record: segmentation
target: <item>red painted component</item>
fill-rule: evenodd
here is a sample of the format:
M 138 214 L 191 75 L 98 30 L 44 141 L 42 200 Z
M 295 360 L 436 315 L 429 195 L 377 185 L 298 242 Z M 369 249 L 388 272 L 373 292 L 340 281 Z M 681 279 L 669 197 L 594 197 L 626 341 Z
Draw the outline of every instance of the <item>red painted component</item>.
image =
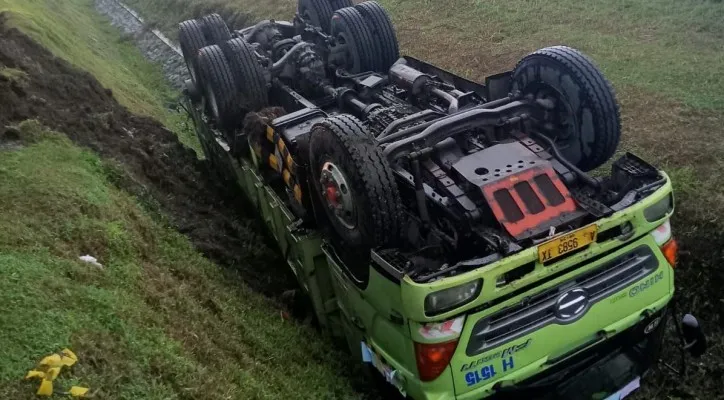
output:
M 564 214 L 576 211 L 576 204 L 567 188 L 560 179 L 551 166 L 532 168 L 515 175 L 496 181 L 481 188 L 487 202 L 490 206 L 494 215 L 512 237 L 518 239 L 528 236 L 532 230 L 548 223 Z M 522 182 L 527 182 L 537 198 L 544 206 L 542 210 L 531 207 L 531 203 L 537 203 L 535 199 L 524 199 L 515 187 Z M 542 180 L 552 183 L 549 187 L 544 189 L 538 184 Z M 563 198 L 562 202 L 555 199 Z M 559 193 L 550 193 L 555 190 Z M 549 179 L 545 179 L 545 174 Z
M 334 185 L 330 184 L 329 186 L 328 184 L 325 191 L 327 200 L 332 206 L 336 207 L 338 204 L 338 197 L 339 195 L 337 189 Z

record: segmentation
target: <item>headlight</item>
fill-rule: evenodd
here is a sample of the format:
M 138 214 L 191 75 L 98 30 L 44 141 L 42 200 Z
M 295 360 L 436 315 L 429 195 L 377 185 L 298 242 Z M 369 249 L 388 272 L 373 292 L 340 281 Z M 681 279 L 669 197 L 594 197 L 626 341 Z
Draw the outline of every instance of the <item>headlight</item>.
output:
M 644 210 L 644 215 L 647 221 L 654 222 L 659 220 L 663 218 L 669 213 L 673 210 L 673 194 L 669 193 L 668 195 L 653 205 L 649 207 Z
M 425 314 L 431 316 L 441 314 L 461 306 L 469 302 L 479 295 L 482 285 L 482 280 L 480 279 L 465 284 L 435 292 L 426 296 L 425 301 Z

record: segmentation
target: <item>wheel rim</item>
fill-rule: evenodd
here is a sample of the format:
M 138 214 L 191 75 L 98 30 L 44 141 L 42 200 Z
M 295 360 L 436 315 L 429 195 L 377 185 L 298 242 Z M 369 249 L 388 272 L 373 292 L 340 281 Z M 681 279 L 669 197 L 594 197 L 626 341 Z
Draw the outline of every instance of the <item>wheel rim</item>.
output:
M 338 222 L 348 229 L 353 229 L 357 226 L 356 219 L 356 211 L 350 187 L 343 173 L 334 163 L 327 161 L 322 166 L 319 181 L 321 187 L 322 197 L 326 207 Z
M 361 72 L 360 59 L 359 55 L 353 45 L 353 42 L 349 41 L 347 36 L 345 32 L 339 32 L 335 37 L 338 44 L 342 49 L 349 72 L 356 73 Z
M 305 7 L 300 10 L 300 14 L 304 20 L 313 25 L 313 26 L 317 26 L 322 27 L 321 21 L 319 17 L 316 12 L 313 11 L 308 8 Z
M 576 133 L 576 129 L 577 123 L 575 114 L 562 93 L 553 87 L 543 82 L 529 84 L 524 93 L 532 97 L 537 101 L 546 102 L 549 108 L 546 111 L 544 127 L 545 134 L 555 141 L 561 151 L 566 152 L 566 150 L 572 147 L 578 147 L 576 142 L 580 139 Z
M 345 20 L 336 14 L 332 18 L 332 33 L 340 52 L 344 55 L 345 65 L 348 72 L 355 73 L 364 72 L 362 69 L 362 61 L 358 50 L 356 46 L 355 38 L 348 30 Z

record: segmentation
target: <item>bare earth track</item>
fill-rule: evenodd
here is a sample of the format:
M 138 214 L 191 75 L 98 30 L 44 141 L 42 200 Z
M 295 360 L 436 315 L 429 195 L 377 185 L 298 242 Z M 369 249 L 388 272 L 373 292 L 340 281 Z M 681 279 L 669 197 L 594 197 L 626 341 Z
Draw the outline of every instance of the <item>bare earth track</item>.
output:
M 240 213 L 240 201 L 230 189 L 216 185 L 205 162 L 198 160 L 194 152 L 181 144 L 173 133 L 154 120 L 132 114 L 114 99 L 111 91 L 102 87 L 95 78 L 56 57 L 18 30 L 7 26 L 5 17 L 0 13 L 0 65 L 25 71 L 29 78 L 22 84 L 0 76 L 0 141 L 12 146 L 15 125 L 29 119 L 36 119 L 46 126 L 66 134 L 76 144 L 92 149 L 115 166 L 112 175 L 117 185 L 137 196 L 147 206 L 181 232 L 189 237 L 198 250 L 217 263 L 235 268 L 251 288 L 274 298 L 296 285 L 294 277 L 276 252 L 272 251 L 253 216 Z

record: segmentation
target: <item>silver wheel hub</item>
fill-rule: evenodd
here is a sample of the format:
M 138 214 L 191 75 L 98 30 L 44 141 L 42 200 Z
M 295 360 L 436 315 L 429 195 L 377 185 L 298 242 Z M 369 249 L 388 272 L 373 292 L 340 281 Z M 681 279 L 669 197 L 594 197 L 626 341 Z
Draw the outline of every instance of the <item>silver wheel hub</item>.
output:
M 322 167 L 319 181 L 321 185 L 322 197 L 328 209 L 332 211 L 337 220 L 348 229 L 353 229 L 356 225 L 356 212 L 352 194 L 348 183 L 343 173 L 336 165 L 331 162 L 325 162 Z

